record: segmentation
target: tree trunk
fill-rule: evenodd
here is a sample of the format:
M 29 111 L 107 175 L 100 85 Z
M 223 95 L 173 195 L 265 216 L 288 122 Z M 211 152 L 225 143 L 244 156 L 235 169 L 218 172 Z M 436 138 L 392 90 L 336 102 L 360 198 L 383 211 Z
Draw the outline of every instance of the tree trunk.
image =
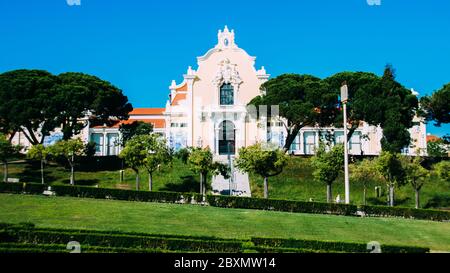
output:
M 419 199 L 420 201 L 420 195 L 419 197 L 420 190 L 416 188 L 415 191 L 415 208 L 418 209 L 419 209 L 420 205 Z
M 8 165 L 7 161 L 5 161 L 3 162 L 4 166 L 4 182 L 8 182 Z
M 203 187 L 202 185 L 203 190 L 203 194 L 205 197 L 207 190 L 206 191 L 207 187 L 207 185 L 206 187 L 207 181 L 207 174 L 205 173 L 201 176 L 203 176 L 203 184 L 202 182 Z
M 267 199 L 269 194 L 268 193 L 268 177 L 264 177 L 264 198 L 265 198 Z
M 153 183 L 152 178 L 152 174 L 153 173 L 149 172 L 149 191 L 152 191 L 152 181 Z
M 366 200 L 366 186 L 364 186 L 363 191 L 363 204 L 366 205 L 367 205 Z
M 394 205 L 394 186 L 392 182 L 389 186 L 389 204 L 392 208 Z
M 332 188 L 331 184 L 327 184 L 327 203 L 331 203 L 332 201 Z
M 74 185 L 75 181 L 74 172 L 74 156 L 73 154 L 70 160 L 69 158 L 69 162 L 71 169 L 70 184 L 73 185 Z
M 140 183 L 139 172 L 136 172 L 136 190 L 139 191 L 140 185 Z
M 74 168 L 72 163 L 71 165 L 71 170 L 70 181 L 70 185 L 74 185 L 74 179 L 75 181 L 74 176 Z
M 295 139 L 299 132 L 302 127 L 303 126 L 295 126 L 292 130 L 291 134 L 290 132 L 289 134 L 289 128 L 288 131 L 288 136 L 286 138 L 286 142 L 283 148 L 283 149 L 285 152 L 289 151 L 290 147 Z
M 44 161 L 45 160 L 41 159 L 41 183 L 44 184 Z
M 200 191 L 199 191 L 202 196 L 203 194 L 203 173 L 200 173 Z

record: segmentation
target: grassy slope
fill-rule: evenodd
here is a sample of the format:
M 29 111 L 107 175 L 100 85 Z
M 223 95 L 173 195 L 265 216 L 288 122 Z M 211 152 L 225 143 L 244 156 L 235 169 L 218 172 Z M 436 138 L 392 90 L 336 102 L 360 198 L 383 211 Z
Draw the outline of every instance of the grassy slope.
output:
M 166 167 L 153 174 L 153 190 L 158 191 L 173 191 L 188 192 L 193 191 L 197 192 L 199 187 L 198 176 L 189 170 L 188 167 L 179 160 L 174 160 L 172 167 Z M 136 189 L 135 174 L 132 169 L 126 169 L 124 173 L 124 181 L 120 184 L 119 170 L 113 171 L 83 172 L 75 170 L 76 185 L 93 186 L 98 185 L 103 188 Z M 25 182 L 34 182 L 41 183 L 40 164 L 19 163 L 21 164 L 9 164 L 9 177 L 19 178 Z M 51 181 L 50 184 L 69 184 L 69 179 L 70 171 L 53 163 L 45 167 L 45 176 L 46 182 Z M 148 190 L 148 175 L 144 170 L 140 170 L 140 190 Z M 3 168 L 0 169 L 0 177 L 3 177 Z
M 387 218 L 364 218 L 324 215 L 303 214 L 237 209 L 227 209 L 201 206 L 102 200 L 62 197 L 54 197 L 0 194 L 0 222 L 18 223 L 27 221 L 35 223 L 41 227 L 71 228 L 132 231 L 137 232 L 179 234 L 206 235 L 230 238 L 247 238 L 251 236 L 316 239 L 323 240 L 364 242 L 377 241 L 388 244 L 417 245 L 429 247 L 434 250 L 450 251 L 450 223 Z
M 298 200 L 308 200 L 312 198 L 316 201 L 326 202 L 326 184 L 314 181 L 312 174 L 313 170 L 307 158 L 294 157 L 288 164 L 281 175 L 269 178 L 269 194 L 270 198 Z M 421 191 L 421 206 L 425 205 L 430 198 L 436 194 L 446 193 L 450 194 L 450 184 L 446 183 L 431 175 L 430 182 L 423 187 Z M 412 186 L 408 184 L 396 189 L 395 195 L 396 205 L 410 207 L 414 207 L 414 192 Z M 381 186 L 384 190 L 386 186 L 381 180 L 380 183 L 368 183 L 367 188 L 367 196 L 368 204 L 385 205 L 386 196 L 377 199 L 375 197 L 375 186 Z M 351 197 L 352 202 L 358 204 L 362 204 L 363 196 L 363 188 L 362 184 L 350 181 Z M 250 178 L 251 182 L 252 196 L 259 197 L 263 197 L 263 181 L 260 177 L 252 175 Z M 332 185 L 333 197 L 336 197 L 338 193 L 344 200 L 344 188 L 343 177 L 341 177 Z
M 293 157 L 282 173 L 278 176 L 269 178 L 269 194 L 271 198 L 295 200 L 308 200 L 312 198 L 316 201 L 326 202 L 325 184 L 315 181 L 312 176 L 313 171 L 307 158 Z M 171 168 L 165 168 L 154 174 L 154 190 L 189 192 L 197 192 L 199 188 L 198 176 L 190 171 L 188 167 L 179 160 L 175 159 Z M 98 186 L 105 188 L 135 189 L 135 173 L 130 169 L 126 169 L 124 174 L 125 179 L 123 183 L 119 183 L 119 171 L 76 172 L 76 185 Z M 23 181 L 40 183 L 40 173 L 39 164 L 34 165 L 28 164 L 10 164 L 10 177 L 18 177 Z M 434 194 L 450 193 L 450 184 L 446 184 L 435 177 L 431 177 L 430 183 L 425 185 L 421 192 L 421 204 L 425 205 Z M 69 171 L 53 164 L 45 169 L 47 180 L 57 184 L 69 184 Z M 396 190 L 396 205 L 414 207 L 414 192 L 409 184 Z M 374 186 L 385 187 L 384 182 L 368 184 L 367 190 L 368 204 L 376 204 L 385 205 L 385 197 L 375 200 Z M 263 183 L 262 178 L 250 175 L 252 193 L 253 197 L 263 197 Z M 351 182 L 351 201 L 358 204 L 362 203 L 362 195 L 363 189 L 361 184 Z M 343 178 L 339 178 L 333 185 L 333 197 L 340 193 L 342 200 L 344 197 Z M 148 190 L 148 175 L 142 169 L 140 190 Z M 3 174 L 0 167 L 0 178 Z

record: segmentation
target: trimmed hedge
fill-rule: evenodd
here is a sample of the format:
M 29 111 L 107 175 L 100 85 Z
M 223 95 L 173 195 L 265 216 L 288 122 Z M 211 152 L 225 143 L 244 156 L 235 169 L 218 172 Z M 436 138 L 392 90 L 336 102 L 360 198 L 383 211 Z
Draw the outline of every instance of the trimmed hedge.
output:
M 405 218 L 418 219 L 438 221 L 446 221 L 450 220 L 450 212 L 442 210 L 420 209 L 400 207 L 376 206 L 365 206 L 363 205 L 359 207 L 360 211 L 364 212 L 365 216 L 388 217 L 401 217 Z
M 0 192 L 11 193 L 20 193 L 23 191 L 24 185 L 26 183 L 10 183 L 0 182 Z
M 153 249 L 181 250 L 185 251 L 206 252 L 242 252 L 242 242 L 236 241 L 197 240 L 191 239 L 167 238 L 162 238 L 146 236 L 118 235 L 93 233 L 49 231 L 35 230 L 31 229 L 25 230 L 6 229 L 6 235 L 2 235 L 6 242 L 10 242 L 34 244 L 64 244 L 70 241 L 78 241 L 81 245 L 120 248 Z
M 367 249 L 367 244 L 359 243 L 340 242 L 324 241 L 311 240 L 291 239 L 269 238 L 262 238 L 254 237 L 250 239 L 256 246 L 267 247 L 294 249 L 307 249 L 320 250 L 328 252 L 335 252 L 358 253 L 367 253 L 371 251 Z M 384 253 L 426 253 L 430 251 L 429 248 L 410 246 L 381 245 L 381 251 Z
M 237 197 L 217 195 L 207 195 L 204 203 L 202 195 L 195 193 L 165 192 L 161 191 L 142 191 L 102 188 L 98 188 L 83 186 L 54 185 L 50 188 L 58 195 L 63 196 L 82 197 L 102 199 L 111 199 L 131 201 L 151 202 L 199 204 L 225 208 L 255 209 L 302 213 L 331 214 L 337 215 L 356 216 L 358 211 L 363 212 L 365 216 L 399 217 L 439 221 L 450 221 L 450 211 L 396 207 L 378 206 L 360 206 L 343 204 L 312 202 L 285 200 L 244 197 Z M 1 183 L 0 185 L 0 192 L 15 193 L 20 193 L 41 194 L 48 186 L 35 183 Z
M 97 188 L 82 186 L 72 186 L 56 185 L 51 187 L 56 194 L 56 195 L 63 196 L 82 197 L 102 199 L 111 199 L 131 201 L 152 202 L 179 203 L 190 203 L 194 201 L 197 202 L 201 201 L 201 195 L 194 193 L 165 192 L 161 191 L 145 191 L 125 190 L 119 189 Z
M 44 228 L 34 228 L 34 225 L 29 223 L 11 224 L 0 223 L 0 252 L 69 252 L 64 248 L 69 241 L 78 241 L 81 245 L 81 252 L 139 253 L 158 252 L 228 252 L 289 253 L 325 253 L 334 252 L 365 253 L 369 252 L 366 244 L 360 243 L 334 242 L 326 241 L 253 237 L 249 240 L 237 239 L 215 239 L 198 236 L 185 236 L 188 238 L 180 238 L 180 235 L 162 235 L 158 237 L 154 234 L 139 235 L 125 234 L 116 231 L 106 232 L 100 232 L 92 230 L 67 230 Z M 429 252 L 429 248 L 408 246 L 382 245 L 381 249 L 383 253 L 424 253 Z
M 67 249 L 67 245 L 61 244 L 40 244 L 18 243 L 0 243 L 0 253 L 70 253 L 71 250 Z M 174 252 L 176 251 L 171 251 L 159 249 L 148 249 L 126 248 L 99 247 L 99 246 L 81 246 L 81 253 L 163 253 Z
M 244 197 L 236 197 L 213 195 L 209 195 L 207 198 L 207 202 L 212 206 L 227 208 L 259 209 L 290 212 L 313 213 L 333 214 L 340 215 L 355 215 L 357 211 L 357 206 L 353 205 L 339 204 L 327 203 L 311 202 L 284 200 Z

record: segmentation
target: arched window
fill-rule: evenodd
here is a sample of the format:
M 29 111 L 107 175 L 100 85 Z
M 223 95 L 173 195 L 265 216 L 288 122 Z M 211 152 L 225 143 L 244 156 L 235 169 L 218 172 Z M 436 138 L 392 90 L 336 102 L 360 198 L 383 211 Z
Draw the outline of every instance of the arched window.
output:
M 233 88 L 231 84 L 223 84 L 220 89 L 220 105 L 233 105 L 234 103 L 234 92 Z

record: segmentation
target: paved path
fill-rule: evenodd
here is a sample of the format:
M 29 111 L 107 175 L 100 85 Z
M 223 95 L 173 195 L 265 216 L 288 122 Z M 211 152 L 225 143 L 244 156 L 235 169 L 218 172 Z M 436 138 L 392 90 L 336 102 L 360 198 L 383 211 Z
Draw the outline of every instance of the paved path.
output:
M 230 195 L 230 187 L 231 189 L 231 195 L 236 196 L 243 196 L 250 197 L 251 195 L 249 180 L 247 173 L 243 173 L 232 167 L 232 179 L 226 179 L 221 175 L 214 176 L 212 179 L 212 184 L 213 194 Z M 214 159 L 223 163 L 228 164 L 228 160 L 227 157 L 222 156 L 218 156 Z M 232 159 L 233 162 L 233 156 Z

